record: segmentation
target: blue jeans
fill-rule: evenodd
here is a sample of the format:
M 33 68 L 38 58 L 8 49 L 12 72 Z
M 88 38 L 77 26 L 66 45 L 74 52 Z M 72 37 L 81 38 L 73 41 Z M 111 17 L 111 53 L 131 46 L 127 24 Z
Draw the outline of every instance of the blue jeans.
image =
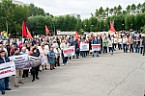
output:
M 77 49 L 75 49 L 75 53 L 77 60 L 79 57 L 79 50 Z
M 109 47 L 109 53 L 111 50 L 113 54 L 114 49 L 113 51 L 113 47 Z
M 5 89 L 8 88 L 9 88 L 9 77 L 5 77 L 7 78 L 0 79 L 0 88 L 1 92 L 5 92 Z
M 138 52 L 139 54 L 140 49 L 139 44 L 136 44 L 135 49 L 137 54 Z
M 127 53 L 128 49 L 128 45 L 127 44 L 123 44 L 124 53 Z
M 98 55 L 99 57 L 99 51 L 93 51 L 92 55 L 94 58 L 95 52 L 97 57 Z
M 81 51 L 81 55 L 83 57 L 81 58 L 86 57 L 86 52 L 85 51 Z

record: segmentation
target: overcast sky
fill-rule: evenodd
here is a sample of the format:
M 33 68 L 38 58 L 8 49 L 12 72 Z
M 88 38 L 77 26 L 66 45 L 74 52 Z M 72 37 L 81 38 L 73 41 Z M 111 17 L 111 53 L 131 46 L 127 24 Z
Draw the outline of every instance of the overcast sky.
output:
M 19 0 L 17 1 L 21 1 L 27 4 L 32 3 L 39 7 L 43 8 L 46 11 L 44 12 L 48 12 L 56 16 L 59 15 L 70 14 L 75 13 L 80 14 L 82 19 L 87 18 L 89 18 L 91 15 L 90 14 L 95 12 L 95 9 L 99 8 L 101 6 L 105 8 L 107 7 L 111 8 L 115 6 L 118 6 L 119 4 L 124 8 L 126 8 L 127 5 L 136 4 L 145 2 L 145 0 Z

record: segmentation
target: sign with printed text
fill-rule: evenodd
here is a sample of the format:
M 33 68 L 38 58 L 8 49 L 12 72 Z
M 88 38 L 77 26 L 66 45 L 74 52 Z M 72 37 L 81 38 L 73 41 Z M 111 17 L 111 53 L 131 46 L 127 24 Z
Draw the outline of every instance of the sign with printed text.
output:
M 89 51 L 89 44 L 80 44 L 80 51 Z
M 92 44 L 92 51 L 100 51 L 101 49 L 101 44 Z
M 1 64 L 0 65 L 0 79 L 7 77 L 9 77 L 16 74 L 16 71 L 14 62 L 9 62 Z
M 41 65 L 41 58 L 39 57 L 29 56 L 29 62 L 31 66 L 31 67 L 35 67 Z
M 17 55 L 19 56 L 14 56 L 10 57 L 10 60 L 14 61 L 15 65 L 16 65 L 16 69 L 21 69 L 26 67 L 30 67 L 28 56 L 29 55 Z
M 75 54 L 75 50 L 74 46 L 69 47 L 71 48 L 67 48 L 63 49 L 64 57 L 68 57 L 76 55 Z

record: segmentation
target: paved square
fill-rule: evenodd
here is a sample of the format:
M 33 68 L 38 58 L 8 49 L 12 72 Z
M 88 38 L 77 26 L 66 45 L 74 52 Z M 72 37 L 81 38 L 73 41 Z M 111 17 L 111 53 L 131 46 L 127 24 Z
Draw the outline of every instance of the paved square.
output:
M 94 57 L 94 58 L 90 56 L 86 58 L 74 59 L 69 61 L 67 65 L 59 67 L 52 71 L 49 71 L 51 70 L 41 72 L 39 76 L 41 80 L 36 80 L 36 82 L 32 83 L 31 81 L 32 77 L 28 78 L 25 80 L 25 84 L 20 86 L 19 88 L 14 88 L 12 87 L 13 91 L 6 92 L 6 96 L 143 96 L 145 87 L 145 57 L 144 57 L 139 54 L 133 53 L 129 53 L 125 54 L 122 52 L 115 52 L 114 55 L 108 54 L 103 54 L 98 58 L 99 57 Z M 11 82 L 11 86 L 14 86 L 13 85 L 12 80 Z

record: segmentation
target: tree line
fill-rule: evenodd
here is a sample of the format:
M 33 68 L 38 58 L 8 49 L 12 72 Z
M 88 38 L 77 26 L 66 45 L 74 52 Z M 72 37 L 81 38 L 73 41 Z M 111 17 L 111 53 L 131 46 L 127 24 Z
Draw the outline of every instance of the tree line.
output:
M 96 9 L 96 11 L 90 18 L 82 20 L 73 16 L 68 15 L 62 16 L 54 16 L 50 14 L 45 12 L 42 8 L 37 7 L 33 4 L 27 5 L 21 5 L 13 4 L 11 0 L 2 0 L 2 2 L 0 2 L 0 31 L 4 30 L 7 31 L 7 25 L 8 27 L 8 32 L 15 35 L 21 35 L 21 29 L 22 21 L 25 20 L 27 26 L 32 33 L 33 34 L 45 34 L 44 26 L 47 25 L 52 34 L 56 34 L 56 30 L 65 31 L 76 31 L 80 33 L 87 32 L 93 32 L 104 31 L 108 31 L 110 27 L 110 22 L 113 22 L 114 24 L 115 29 L 118 31 L 124 30 L 128 30 L 132 29 L 140 31 L 141 30 L 145 30 L 145 26 L 144 28 L 145 22 L 145 3 L 136 5 L 135 4 L 129 5 L 127 6 L 125 10 L 124 11 L 121 5 L 110 8 L 103 9 L 103 7 L 101 7 L 98 9 Z

